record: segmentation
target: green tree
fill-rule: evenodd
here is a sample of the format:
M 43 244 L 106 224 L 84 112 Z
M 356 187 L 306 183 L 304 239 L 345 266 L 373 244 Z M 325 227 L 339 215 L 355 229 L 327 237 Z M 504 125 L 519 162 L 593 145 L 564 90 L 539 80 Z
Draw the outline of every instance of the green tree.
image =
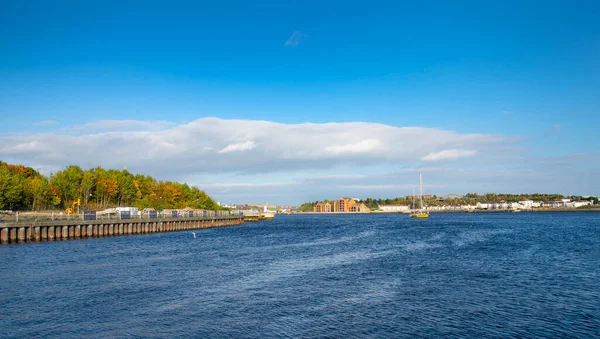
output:
M 133 177 L 126 169 L 117 174 L 117 183 L 118 187 L 117 192 L 117 202 L 119 206 L 125 206 L 129 205 L 135 201 L 137 190 L 135 185 Z
M 57 172 L 50 177 L 50 184 L 57 188 L 60 193 L 63 207 L 69 206 L 74 201 L 81 197 L 81 183 L 83 176 L 83 171 L 79 166 L 69 165 L 62 171 Z
M 9 169 L 4 166 L 0 166 L 0 209 L 17 209 L 21 207 L 21 203 L 23 199 L 23 184 L 21 179 L 20 181 L 18 176 L 13 174 Z
M 79 199 L 84 206 L 89 200 L 95 207 L 104 208 L 111 206 L 137 206 L 138 208 L 153 207 L 157 209 L 190 207 L 201 209 L 217 210 L 221 209 L 212 198 L 199 188 L 175 182 L 159 182 L 152 177 L 138 174 L 134 175 L 126 170 L 121 171 L 112 169 L 106 170 L 100 167 L 84 171 L 80 167 L 72 165 L 51 175 L 49 179 L 42 176 L 32 168 L 19 165 L 11 165 L 0 161 L 0 209 L 12 208 L 16 210 L 29 208 L 37 210 L 44 208 L 57 206 L 68 207 L 75 201 Z
M 81 184 L 81 189 L 83 201 L 82 201 L 86 206 L 93 196 L 95 186 L 96 182 L 96 173 L 92 170 L 88 170 L 83 174 Z
M 51 201 L 51 193 L 48 182 L 46 179 L 40 176 L 35 176 L 27 181 L 27 183 L 25 187 L 27 195 L 31 201 L 31 210 L 38 210 L 42 208 L 46 208 Z

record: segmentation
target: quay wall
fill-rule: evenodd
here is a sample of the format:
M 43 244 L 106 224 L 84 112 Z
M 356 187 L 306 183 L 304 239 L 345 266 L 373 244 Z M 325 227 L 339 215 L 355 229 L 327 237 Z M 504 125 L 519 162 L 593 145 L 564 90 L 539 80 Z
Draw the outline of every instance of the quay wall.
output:
M 161 219 L 102 220 L 88 221 L 79 220 L 63 221 L 50 221 L 22 223 L 0 224 L 0 244 L 4 244 L 62 240 L 105 237 L 179 231 L 239 225 L 244 222 L 244 218 L 240 216 L 223 216 L 218 217 L 175 218 Z

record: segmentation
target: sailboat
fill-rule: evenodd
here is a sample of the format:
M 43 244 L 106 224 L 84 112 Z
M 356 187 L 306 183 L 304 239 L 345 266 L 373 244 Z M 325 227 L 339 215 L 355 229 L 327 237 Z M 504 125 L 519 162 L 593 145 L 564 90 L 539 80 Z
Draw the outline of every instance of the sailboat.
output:
M 429 217 L 429 213 L 423 209 L 423 202 L 422 198 L 423 194 L 422 189 L 422 173 L 419 173 L 420 183 L 420 192 L 419 196 L 420 204 L 420 209 L 411 211 L 410 217 L 413 218 L 427 218 Z

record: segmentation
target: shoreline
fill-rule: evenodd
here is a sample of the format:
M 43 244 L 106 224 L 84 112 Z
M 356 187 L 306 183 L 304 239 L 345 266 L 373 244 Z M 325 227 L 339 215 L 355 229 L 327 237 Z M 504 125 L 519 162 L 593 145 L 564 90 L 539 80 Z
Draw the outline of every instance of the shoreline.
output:
M 432 214 L 445 213 L 463 213 L 467 214 L 472 213 L 534 213 L 563 212 L 600 212 L 600 207 L 598 208 L 588 208 L 584 209 L 570 208 L 556 208 L 524 210 L 520 210 L 517 212 L 510 210 L 478 210 L 468 211 L 462 210 L 454 211 L 450 210 L 436 211 L 428 211 Z M 370 212 L 296 212 L 290 214 L 317 215 L 333 215 L 346 214 L 350 215 L 357 214 L 411 214 L 407 212 L 400 212 L 372 211 Z

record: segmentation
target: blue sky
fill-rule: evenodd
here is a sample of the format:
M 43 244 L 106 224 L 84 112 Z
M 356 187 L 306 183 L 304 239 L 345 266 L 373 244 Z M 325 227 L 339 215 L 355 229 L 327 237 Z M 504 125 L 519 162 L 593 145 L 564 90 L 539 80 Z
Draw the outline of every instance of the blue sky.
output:
M 586 194 L 600 193 L 597 175 L 600 165 L 597 131 L 600 119 L 600 3 L 593 1 L 451 1 L 428 1 L 415 4 L 394 1 L 354 2 L 342 1 L 190 2 L 99 2 L 1 1 L 0 6 L 0 112 L 3 122 L 0 126 L 0 159 L 42 168 L 47 174 L 69 163 L 90 166 L 121 167 L 167 179 L 188 181 L 224 201 L 264 201 L 295 203 L 344 195 L 383 197 L 409 194 L 418 171 L 424 171 L 427 190 L 437 194 L 496 191 L 545 191 Z M 160 164 L 184 162 L 185 156 L 205 159 L 210 162 L 188 163 L 175 170 Z M 406 127 L 423 127 L 422 134 L 405 141 Z M 251 171 L 235 159 L 251 159 Z M 363 123 L 338 128 L 329 123 Z M 137 149 L 135 155 L 122 149 Z M 98 149 L 90 156 L 90 146 Z

